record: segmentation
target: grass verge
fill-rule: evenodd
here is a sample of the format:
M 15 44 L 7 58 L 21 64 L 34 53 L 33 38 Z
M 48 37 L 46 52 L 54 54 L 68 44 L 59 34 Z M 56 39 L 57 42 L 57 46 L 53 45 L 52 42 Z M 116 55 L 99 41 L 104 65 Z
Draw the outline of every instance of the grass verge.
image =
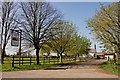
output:
M 120 62 L 117 62 L 116 64 L 113 62 L 105 62 L 101 64 L 100 63 L 99 67 L 107 71 L 108 72 L 112 72 L 110 73 L 116 74 L 120 73 Z
M 13 68 L 12 69 L 11 64 L 3 64 L 2 66 L 2 70 L 3 72 L 10 71 L 16 71 L 29 70 L 38 70 L 46 68 L 60 66 L 67 65 L 77 63 L 75 62 L 63 62 L 63 63 L 49 64 L 45 64 L 35 65 L 37 64 L 26 65 L 16 66 Z

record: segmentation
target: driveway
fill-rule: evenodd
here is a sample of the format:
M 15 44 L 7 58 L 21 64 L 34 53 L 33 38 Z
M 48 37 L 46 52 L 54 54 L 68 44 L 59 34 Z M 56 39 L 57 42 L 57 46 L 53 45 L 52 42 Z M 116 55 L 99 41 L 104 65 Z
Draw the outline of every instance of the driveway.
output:
M 61 66 L 57 67 L 47 68 L 43 70 L 36 70 L 20 71 L 4 72 L 2 73 L 2 77 L 5 78 L 118 78 L 118 76 L 116 75 L 110 74 L 105 72 L 97 67 L 97 64 L 99 64 L 105 61 L 103 60 L 94 60 L 96 61 L 88 62 L 82 62 L 77 64 L 66 66 Z

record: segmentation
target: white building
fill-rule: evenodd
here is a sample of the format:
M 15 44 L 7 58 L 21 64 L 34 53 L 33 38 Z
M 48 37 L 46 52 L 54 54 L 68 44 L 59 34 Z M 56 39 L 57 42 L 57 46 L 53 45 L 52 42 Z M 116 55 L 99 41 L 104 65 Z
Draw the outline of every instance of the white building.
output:
M 61 56 L 59 54 L 52 52 L 48 55 L 48 53 L 45 53 L 42 55 L 47 56 L 57 57 Z M 62 54 L 63 57 L 65 54 Z
M 105 58 L 108 60 L 114 60 L 114 53 L 108 53 L 110 54 L 105 54 Z

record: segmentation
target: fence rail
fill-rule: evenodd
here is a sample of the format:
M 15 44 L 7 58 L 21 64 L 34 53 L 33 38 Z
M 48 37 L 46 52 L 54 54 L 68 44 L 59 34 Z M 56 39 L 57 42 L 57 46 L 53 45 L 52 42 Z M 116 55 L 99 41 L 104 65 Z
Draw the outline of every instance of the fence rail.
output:
M 37 63 L 36 62 L 36 57 L 20 57 L 15 56 L 11 57 L 7 57 L 4 61 L 7 65 L 8 64 L 12 64 L 12 67 L 16 67 L 14 66 L 18 65 L 16 66 L 20 65 L 18 66 L 23 65 L 29 65 Z M 40 59 L 40 64 L 52 64 L 59 63 L 59 58 L 57 57 L 38 57 L 40 58 L 39 61 Z M 75 58 L 73 57 L 63 57 L 63 62 L 65 62 L 70 61 L 68 62 L 72 61 L 75 61 Z M 5 62 L 10 62 L 8 63 Z

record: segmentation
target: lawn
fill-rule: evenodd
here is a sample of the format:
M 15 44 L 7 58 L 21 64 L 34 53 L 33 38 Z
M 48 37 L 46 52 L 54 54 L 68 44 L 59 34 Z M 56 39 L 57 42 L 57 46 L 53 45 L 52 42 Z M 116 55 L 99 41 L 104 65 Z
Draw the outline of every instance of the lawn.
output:
M 114 74 L 116 74 L 120 73 L 120 62 L 116 62 L 116 64 L 113 62 L 105 62 L 101 64 L 100 63 L 100 68 L 101 68 L 105 70 Z
M 14 69 L 12 66 L 12 61 L 13 59 L 9 57 L 5 57 L 7 58 L 4 58 L 4 64 L 2 66 L 2 71 L 11 71 L 26 70 L 37 70 L 46 68 L 54 66 L 67 65 L 72 64 L 78 62 L 83 62 L 88 60 L 86 59 L 82 59 L 78 61 L 76 61 L 72 58 L 63 58 L 63 62 L 61 63 L 60 63 L 58 58 L 40 58 L 40 65 L 36 65 L 35 62 L 36 64 L 36 59 L 35 58 L 31 58 L 31 66 L 30 63 L 30 58 L 23 58 L 24 61 L 23 62 L 24 63 L 22 64 L 20 64 L 20 66 L 19 66 L 18 62 L 19 64 L 19 62 L 19 58 L 14 58 L 15 61 L 13 62 L 18 64 L 14 64 Z M 20 59 L 21 60 L 23 59 L 21 57 Z M 20 62 L 21 63 L 22 63 L 22 62 L 23 61 L 21 61 Z M 89 60 L 91 60 L 90 58 Z
M 51 67 L 60 66 L 65 65 L 74 64 L 76 62 L 62 62 L 64 63 L 60 63 L 50 64 L 45 64 L 35 65 L 37 64 L 27 65 L 16 66 L 13 68 L 12 69 L 11 64 L 3 64 L 2 67 L 2 71 L 12 71 L 25 70 L 37 70 L 46 68 Z
M 46 61 L 41 60 L 40 64 L 41 63 L 40 65 L 36 65 L 35 62 L 35 58 L 32 59 L 33 63 L 31 63 L 31 66 L 28 58 L 24 58 L 24 60 L 25 64 L 22 65 L 21 63 L 19 67 L 19 64 L 15 64 L 15 66 L 13 69 L 12 64 L 12 58 L 5 58 L 4 61 L 5 60 L 3 65 L 2 63 L 2 71 L 12 71 L 25 70 L 37 70 L 46 68 L 54 66 L 65 65 L 71 64 L 75 63 L 75 60 L 69 60 L 71 61 L 64 59 L 63 58 L 63 63 L 56 62 L 54 61 L 59 61 L 55 58 L 51 59 L 51 60 L 50 64 L 48 59 L 44 60 Z M 20 59 L 18 58 L 16 58 L 17 61 L 15 62 L 20 62 L 18 60 Z

